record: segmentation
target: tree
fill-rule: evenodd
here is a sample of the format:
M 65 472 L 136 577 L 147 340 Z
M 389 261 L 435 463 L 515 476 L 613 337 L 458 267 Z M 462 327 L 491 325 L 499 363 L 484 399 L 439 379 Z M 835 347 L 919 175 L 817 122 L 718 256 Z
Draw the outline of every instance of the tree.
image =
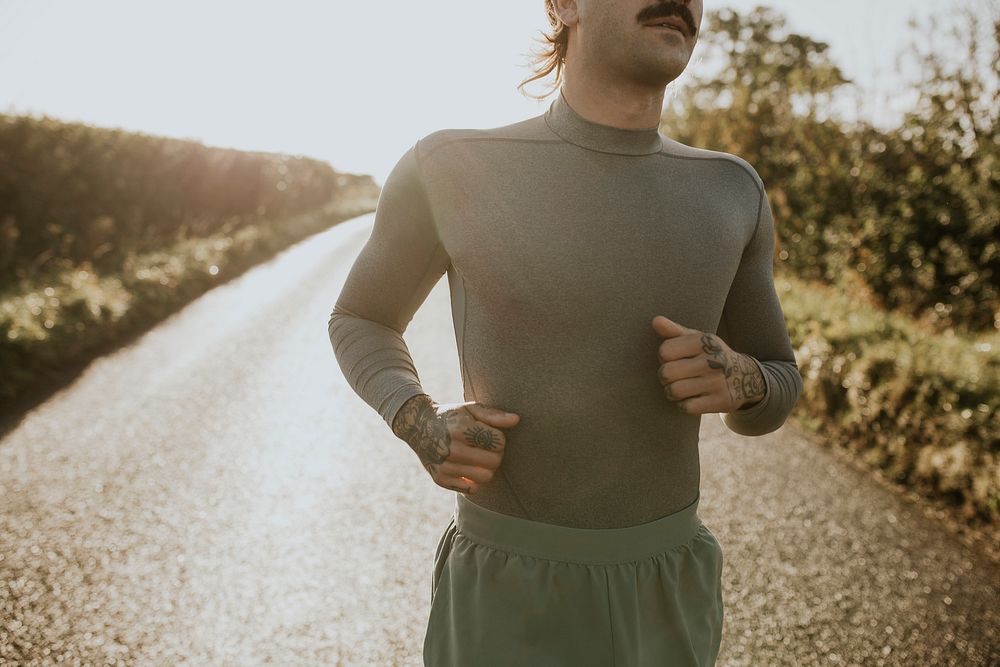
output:
M 832 97 L 851 85 L 830 58 L 826 44 L 788 31 L 782 16 L 760 6 L 744 16 L 729 9 L 708 13 L 704 42 L 708 60 L 717 64 L 715 71 L 694 78 L 668 106 L 663 119 L 668 133 L 685 143 L 739 155 L 754 165 L 767 187 L 775 213 L 777 258 L 801 277 L 852 286 L 866 285 L 872 300 L 937 326 L 976 330 L 1000 328 L 1000 211 L 997 116 L 1000 111 L 1000 20 L 992 19 L 988 32 L 972 9 L 950 14 L 957 22 L 949 32 L 936 21 L 923 28 L 911 55 L 919 65 L 918 102 L 899 127 L 885 132 L 864 121 L 845 122 L 830 112 Z

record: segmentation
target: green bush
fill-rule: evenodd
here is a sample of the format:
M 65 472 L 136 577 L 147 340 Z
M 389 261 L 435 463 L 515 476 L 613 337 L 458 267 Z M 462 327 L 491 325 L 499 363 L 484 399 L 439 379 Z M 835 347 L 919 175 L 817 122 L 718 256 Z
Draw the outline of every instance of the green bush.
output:
M 993 522 L 1000 516 L 1000 333 L 983 334 L 972 338 L 951 333 L 936 334 L 904 315 L 861 306 L 856 292 L 802 280 L 783 272 L 775 278 L 805 388 L 794 413 L 799 422 L 821 434 L 823 443 L 850 451 L 856 459 L 884 473 L 886 477 L 930 497 L 939 497 L 959 504 L 966 518 Z
M 46 378 L 71 364 L 83 362 L 108 345 L 146 329 L 215 286 L 229 280 L 294 243 L 340 221 L 374 210 L 377 194 L 375 190 L 357 190 L 346 194 L 337 202 L 284 220 L 279 224 L 248 224 L 230 235 L 220 234 L 198 239 L 184 239 L 167 248 L 145 253 L 130 253 L 123 262 L 124 268 L 112 274 L 98 273 L 90 263 L 26 280 L 0 297 L 0 404 L 46 382 Z
M 993 19 L 989 39 L 980 39 L 982 24 L 972 11 L 954 13 L 962 22 L 949 31 L 933 23 L 922 31 L 915 54 L 924 79 L 917 84 L 918 104 L 899 127 L 884 132 L 864 122 L 845 123 L 826 113 L 833 95 L 848 96 L 850 85 L 829 57 L 827 45 L 787 30 L 783 16 L 772 9 L 759 8 L 744 16 L 728 9 L 708 14 L 704 40 L 709 62 L 720 62 L 719 72 L 696 78 L 671 104 L 663 119 L 668 133 L 685 143 L 735 153 L 753 163 L 767 187 L 775 213 L 779 262 L 801 277 L 831 283 L 850 275 L 862 279 L 876 306 L 908 314 L 942 331 L 953 327 L 969 332 L 1000 330 L 1000 138 L 995 131 L 1000 105 L 1000 19 Z
M 371 177 L 337 173 L 329 164 L 311 158 L 209 147 L 195 142 L 29 116 L 0 115 L 0 277 L 0 290 L 9 286 L 11 282 L 55 270 L 67 270 L 85 261 L 104 272 L 118 272 L 131 252 L 148 252 L 172 246 L 179 240 L 235 231 L 243 226 L 260 224 L 316 209 L 337 198 L 339 192 L 369 181 Z

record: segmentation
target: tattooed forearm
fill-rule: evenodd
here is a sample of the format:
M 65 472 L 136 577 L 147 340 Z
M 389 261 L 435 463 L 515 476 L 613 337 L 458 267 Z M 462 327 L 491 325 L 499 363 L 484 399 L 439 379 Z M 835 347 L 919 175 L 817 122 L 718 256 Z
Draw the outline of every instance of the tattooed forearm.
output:
M 758 366 L 748 355 L 731 351 L 727 351 L 722 348 L 717 337 L 707 333 L 702 336 L 702 349 L 708 356 L 708 363 L 710 367 L 723 370 L 730 397 L 739 409 L 743 408 L 760 401 L 764 397 L 766 388 L 765 381 Z
M 428 472 L 433 476 L 437 467 L 449 457 L 451 446 L 451 437 L 444 421 L 438 418 L 432 399 L 426 395 L 416 395 L 403 404 L 393 421 L 392 428 L 395 435 L 408 443 L 417 455 Z

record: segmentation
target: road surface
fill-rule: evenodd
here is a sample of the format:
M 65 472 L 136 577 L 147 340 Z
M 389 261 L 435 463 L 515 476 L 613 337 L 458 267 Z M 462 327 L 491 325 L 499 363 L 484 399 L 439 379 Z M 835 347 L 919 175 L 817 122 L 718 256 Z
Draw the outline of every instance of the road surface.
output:
M 307 240 L 226 285 L 219 286 L 126 347 L 93 363 L 80 378 L 38 407 L 0 441 L 0 665 L 419 665 L 435 547 L 453 508 L 454 494 L 433 484 L 415 456 L 351 390 L 337 367 L 325 324 L 350 265 L 370 233 L 370 213 Z M 730 433 L 716 414 L 702 417 L 702 517 L 723 544 L 726 619 L 720 667 L 839 665 L 1000 665 L 1000 568 L 981 548 L 961 542 L 913 503 L 886 489 L 802 435 L 791 422 L 767 437 L 749 438 Z M 441 280 L 405 334 L 426 390 L 442 402 L 463 400 L 445 279 Z

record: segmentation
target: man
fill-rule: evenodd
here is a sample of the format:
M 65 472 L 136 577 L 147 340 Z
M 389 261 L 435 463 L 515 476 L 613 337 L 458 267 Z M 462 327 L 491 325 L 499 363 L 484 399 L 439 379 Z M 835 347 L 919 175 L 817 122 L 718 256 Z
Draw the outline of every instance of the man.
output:
M 714 665 L 723 626 L 722 548 L 698 516 L 699 484 L 698 435 L 701 415 L 716 412 L 736 434 L 763 435 L 782 425 L 803 388 L 773 283 L 774 226 L 763 185 L 753 168 L 738 157 L 685 146 L 658 132 L 665 86 L 683 72 L 695 45 L 703 13 L 701 0 L 545 0 L 554 28 L 552 61 L 566 72 L 559 95 L 544 114 L 495 129 L 442 129 L 419 139 L 400 159 L 383 185 L 370 238 L 352 268 L 329 320 L 329 334 L 340 366 L 355 390 L 415 452 L 437 485 L 457 491 L 454 515 L 437 545 L 424 656 L 427 665 Z M 466 402 L 441 405 L 424 392 L 401 334 L 442 274 L 447 274 Z

